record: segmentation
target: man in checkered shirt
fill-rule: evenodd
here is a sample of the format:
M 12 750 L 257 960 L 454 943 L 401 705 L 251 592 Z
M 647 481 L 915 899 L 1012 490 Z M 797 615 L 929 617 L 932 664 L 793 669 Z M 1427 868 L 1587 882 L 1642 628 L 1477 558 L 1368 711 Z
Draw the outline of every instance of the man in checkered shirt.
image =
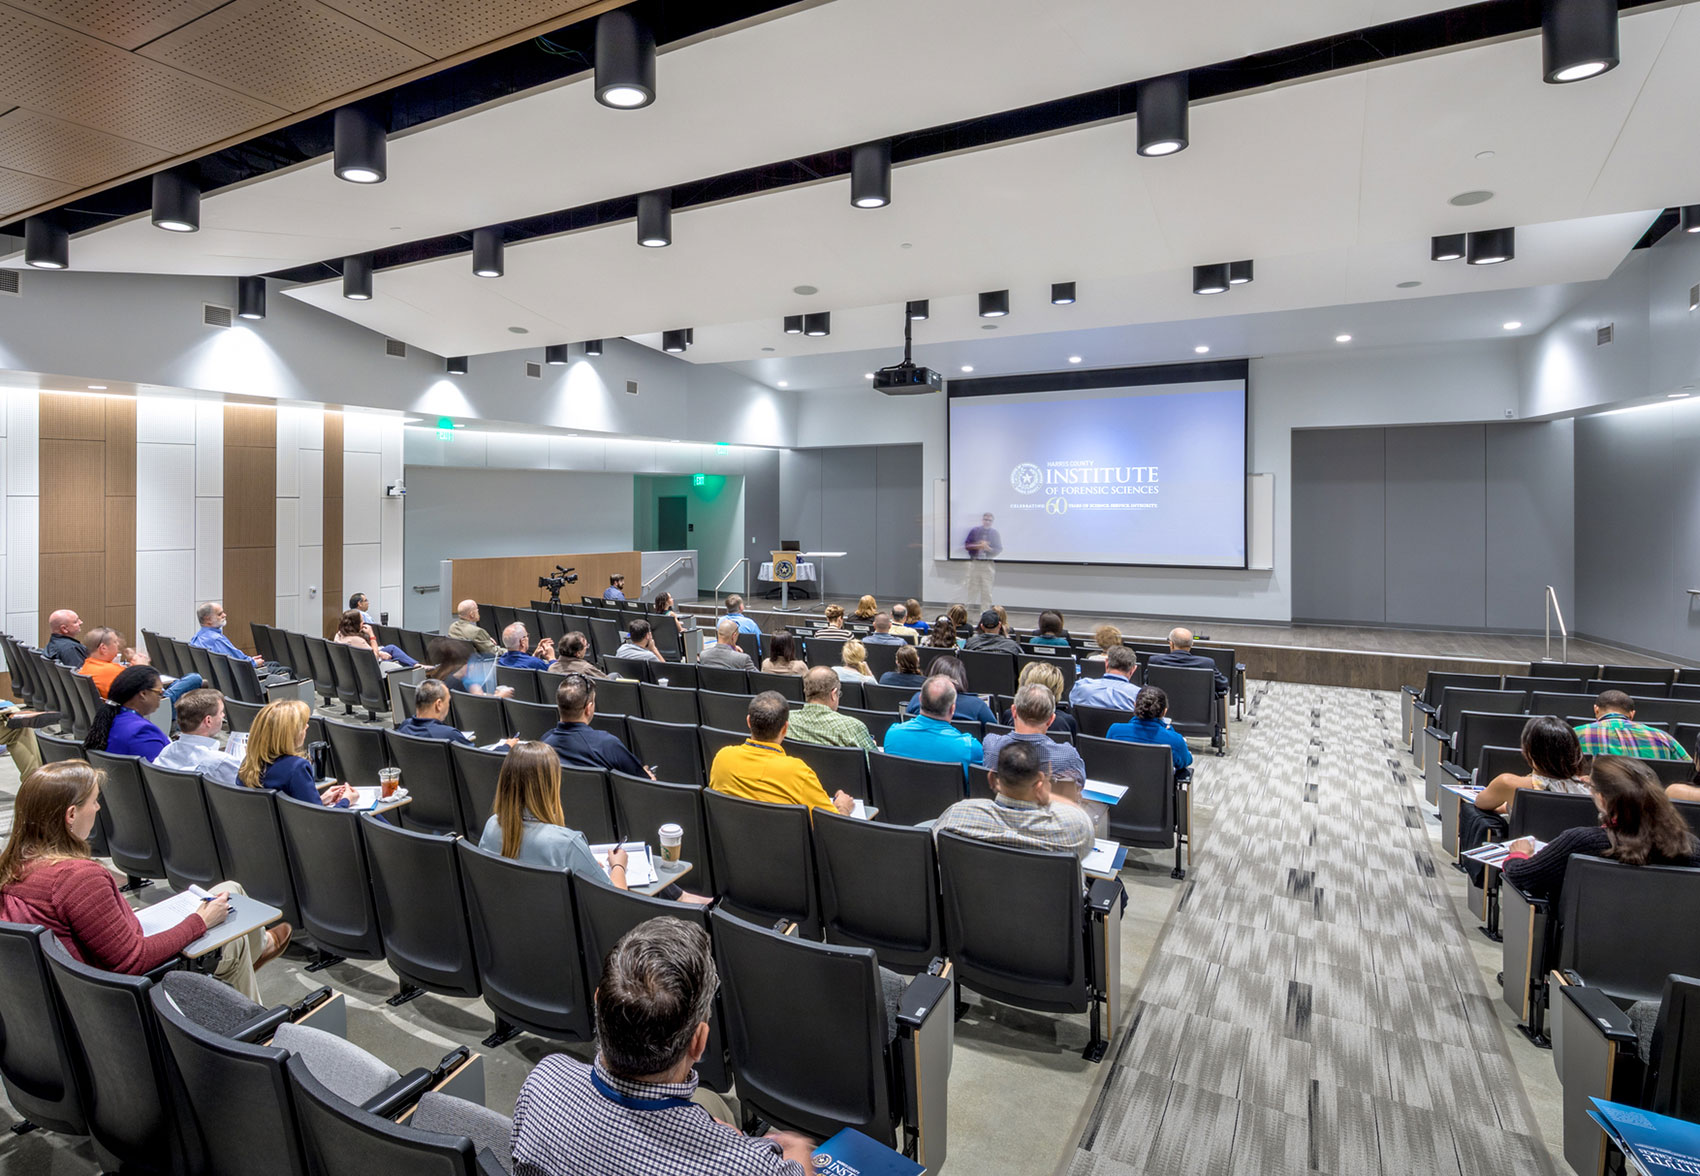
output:
M 709 1013 L 719 983 L 708 937 L 699 927 L 662 916 L 639 925 L 620 939 L 610 954 L 595 998 L 598 1053 L 592 1066 L 559 1052 L 543 1059 L 526 1079 L 515 1106 L 511 1146 L 517 1176 L 808 1176 L 814 1141 L 792 1132 L 752 1138 L 713 1118 L 707 1110 L 689 1100 L 698 1083 L 693 1067 L 707 1047 Z

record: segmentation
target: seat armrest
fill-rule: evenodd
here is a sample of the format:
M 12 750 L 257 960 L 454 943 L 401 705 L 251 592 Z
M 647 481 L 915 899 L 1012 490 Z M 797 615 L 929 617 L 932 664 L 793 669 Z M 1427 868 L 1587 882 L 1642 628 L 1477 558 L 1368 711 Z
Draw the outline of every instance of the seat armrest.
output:
M 1534 897 L 1512 882 L 1509 877 L 1502 874 L 1502 886 L 1516 892 L 1520 899 L 1537 912 L 1544 915 L 1548 910 L 1549 904 L 1546 899 Z M 1503 864 L 1500 869 L 1503 871 Z
M 361 1109 L 386 1118 L 394 1118 L 402 1111 L 409 1107 L 431 1086 L 433 1071 L 419 1067 L 402 1076 L 400 1080 L 362 1105 Z
M 1453 778 L 1459 785 L 1469 786 L 1473 778 L 1473 772 L 1453 763 L 1446 762 L 1439 765 L 1442 771 Z
M 1575 1006 L 1601 1034 L 1607 1040 L 1634 1047 L 1637 1042 L 1637 1036 L 1628 1015 L 1601 990 L 1573 983 L 1554 986 L 1562 998 Z
M 1453 742 L 1453 737 L 1450 733 L 1444 732 L 1431 724 L 1424 726 L 1424 734 L 1432 738 L 1449 749 Z
M 904 1151 L 932 1173 L 943 1167 L 948 1150 L 949 1078 L 954 1052 L 955 988 L 947 966 L 940 975 L 923 974 L 913 979 L 902 994 L 897 1014 L 897 1039 L 892 1049 L 901 1071 L 903 1094 Z
M 1438 714 L 1438 708 L 1427 703 L 1420 697 L 1414 697 L 1412 703 L 1413 711 L 1425 715 L 1434 716 Z
M 291 1006 L 281 1005 L 263 1011 L 253 1016 L 230 1031 L 228 1035 L 232 1040 L 247 1042 L 258 1042 L 268 1040 L 279 1025 L 293 1020 Z
M 1087 893 L 1087 905 L 1091 915 L 1107 917 L 1113 913 L 1119 913 L 1120 899 L 1122 891 L 1118 881 L 1110 879 L 1093 879 Z
M 903 991 L 897 1012 L 897 1024 L 900 1030 L 916 1031 L 921 1028 L 939 1005 L 946 1002 L 951 993 L 953 986 L 950 981 L 940 976 L 922 974 L 914 978 Z
M 325 985 L 315 990 L 290 1007 L 290 1020 L 298 1020 L 316 1010 L 319 1006 L 332 999 L 334 994 L 332 987 Z

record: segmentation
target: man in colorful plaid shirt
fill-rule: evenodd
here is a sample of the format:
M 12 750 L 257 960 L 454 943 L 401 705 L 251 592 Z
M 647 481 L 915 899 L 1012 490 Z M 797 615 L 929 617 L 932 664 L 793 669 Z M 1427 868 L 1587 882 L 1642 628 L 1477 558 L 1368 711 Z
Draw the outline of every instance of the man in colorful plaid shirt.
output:
M 1608 690 L 1600 693 L 1594 706 L 1596 722 L 1579 727 L 1576 731 L 1583 754 L 1590 756 L 1615 755 L 1637 758 L 1686 761 L 1691 758 L 1677 741 L 1660 729 L 1633 721 L 1635 712 L 1633 699 L 1622 691 Z

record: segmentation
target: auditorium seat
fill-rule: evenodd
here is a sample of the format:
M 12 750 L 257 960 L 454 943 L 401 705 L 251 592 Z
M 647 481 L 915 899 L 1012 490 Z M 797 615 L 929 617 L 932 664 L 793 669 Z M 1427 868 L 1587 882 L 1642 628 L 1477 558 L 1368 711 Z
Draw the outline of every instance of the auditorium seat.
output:
M 1671 684 L 1662 681 L 1591 679 L 1585 683 L 1583 689 L 1585 693 L 1596 694 L 1610 690 L 1620 691 L 1637 698 L 1665 698 L 1669 696 Z
M 300 914 L 299 924 L 317 947 L 317 956 L 309 971 L 318 970 L 345 957 L 382 960 L 384 953 L 382 934 L 374 906 L 366 848 L 357 812 L 298 801 L 278 794 L 276 803 Z
M 425 832 L 449 833 L 466 831 L 466 819 L 460 810 L 448 740 L 439 740 L 405 735 L 393 730 L 385 730 L 383 735 L 390 759 L 401 771 L 401 782 L 411 797 L 411 803 L 395 811 L 403 827 Z
M 54 763 L 72 759 L 85 759 L 85 753 L 80 743 L 72 738 L 51 734 L 39 729 L 35 734 L 42 763 Z
M 356 672 L 352 656 L 353 650 L 349 645 L 336 641 L 326 641 L 325 648 L 330 660 L 337 696 L 343 705 L 345 714 L 351 714 L 360 703 L 360 682 Z
M 811 667 L 823 666 L 829 668 L 842 664 L 843 648 L 848 639 L 837 639 L 821 637 L 813 637 L 807 641 L 803 656 Z
M 882 685 L 875 682 L 861 683 L 865 709 L 896 712 L 902 710 L 917 692 L 916 688 Z M 841 697 L 840 706 L 848 705 Z
M 1592 722 L 1592 708 L 1597 699 L 1597 695 L 1582 693 L 1578 690 L 1561 692 L 1532 692 L 1527 713 L 1532 716 L 1545 715 L 1563 719 L 1573 715 L 1589 715 Z
M 1106 737 L 1110 726 L 1120 723 L 1131 721 L 1134 716 L 1133 711 L 1087 705 L 1074 705 L 1069 709 L 1076 722 L 1079 736 Z
M 895 671 L 896 667 L 896 652 L 898 645 L 881 642 L 863 642 L 868 668 L 876 680 L 885 673 Z
M 195 772 L 171 770 L 143 761 L 139 767 L 151 807 L 157 818 L 156 828 L 162 867 L 173 889 L 182 890 L 194 886 L 208 888 L 230 877 L 219 857 L 201 777 Z
M 529 703 L 506 697 L 501 702 L 507 731 L 523 741 L 538 741 L 559 723 L 559 710 L 553 703 Z
M 250 731 L 254 719 L 265 704 L 249 703 L 226 697 L 224 702 L 227 724 L 232 733 Z
M 1208 738 L 1219 756 L 1226 753 L 1224 700 L 1214 692 L 1214 671 L 1191 667 L 1149 666 L 1145 668 L 1145 683 L 1162 688 L 1169 698 L 1168 717 L 1173 728 L 1188 737 Z
M 839 713 L 859 720 L 867 727 L 876 744 L 883 745 L 886 733 L 891 726 L 903 721 L 905 717 L 896 710 L 857 709 L 841 704 Z
M 829 798 L 841 790 L 859 800 L 870 801 L 867 754 L 861 747 L 838 747 L 811 743 L 801 740 L 789 739 L 784 742 L 785 751 L 812 767 Z
M 240 883 L 250 897 L 282 910 L 284 920 L 298 927 L 303 925 L 293 873 L 277 807 L 278 792 L 268 788 L 253 789 L 203 779 L 203 788 L 218 855 L 228 872 L 225 876 Z
M 1600 668 L 1599 678 L 1615 682 L 1659 683 L 1669 687 L 1677 681 L 1678 669 L 1673 667 L 1617 665 L 1605 665 Z M 1641 694 L 1649 692 L 1637 690 L 1629 693 Z
M 818 811 L 812 818 L 823 930 L 827 942 L 874 949 L 882 966 L 911 974 L 925 971 L 944 951 L 936 852 L 930 830 L 873 822 Z
M 391 764 L 385 746 L 383 730 L 377 727 L 326 720 L 324 724 L 325 741 L 329 744 L 339 780 L 359 786 L 370 786 L 377 783 L 379 770 Z
M 459 691 L 451 691 L 448 721 L 453 726 L 469 734 L 477 743 L 486 744 L 504 738 L 511 734 L 504 717 L 505 700 L 492 695 L 476 695 Z
M 338 698 L 336 673 L 327 640 L 306 634 L 304 640 L 315 690 L 326 705 Z
M 359 704 L 367 708 L 368 718 L 374 720 L 390 711 L 391 704 L 383 670 L 375 653 L 368 649 L 355 649 L 344 645 L 349 651 L 349 658 L 353 666 L 357 683 Z
M 646 658 L 621 657 L 611 653 L 603 655 L 601 659 L 602 668 L 608 673 L 617 675 L 621 680 L 637 683 L 645 683 L 653 681 L 655 662 Z
M 400 718 L 393 721 L 399 726 L 401 721 L 415 717 L 416 713 L 416 696 L 418 684 L 411 682 L 397 682 L 397 689 L 401 710 Z
M 970 689 L 975 693 L 988 694 L 1013 694 L 1016 687 L 1016 658 L 1011 654 L 988 650 L 975 650 L 961 649 L 957 653 L 965 668 Z
M 597 770 L 562 767 L 560 792 L 564 822 L 568 828 L 578 830 L 591 844 L 602 844 L 615 841 L 615 826 L 612 802 L 609 793 L 607 772 Z
M 839 684 L 840 688 L 840 695 L 839 704 L 841 709 L 846 707 L 855 708 L 866 708 L 866 687 L 875 683 L 868 683 L 862 680 L 846 681 L 841 679 Z
M 460 808 L 468 823 L 467 837 L 476 842 L 493 811 L 501 768 L 507 758 L 504 750 L 490 750 L 458 743 L 451 743 L 450 752 L 456 783 L 460 793 Z
M 965 796 L 962 771 L 956 763 L 924 761 L 875 752 L 868 755 L 871 802 L 880 810 L 876 819 L 882 823 L 911 826 L 936 819 L 945 809 Z
M 702 724 L 706 726 L 724 730 L 741 731 L 747 730 L 747 720 L 749 704 L 753 696 L 747 693 L 730 694 L 704 688 L 698 691 L 697 701 Z
M 468 914 L 461 882 L 455 836 L 424 833 L 397 828 L 370 811 L 358 817 L 370 871 L 372 899 L 382 937 L 384 958 L 400 980 L 400 991 L 386 1000 L 390 1006 L 400 1006 L 427 991 L 452 997 L 476 998 L 481 992 L 468 926 Z
M 498 687 L 507 687 L 513 691 L 512 697 L 522 702 L 535 703 L 540 701 L 538 676 L 535 670 L 497 665 L 495 682 Z
M 1187 824 L 1179 812 L 1181 793 L 1176 784 L 1172 751 L 1167 745 L 1129 742 L 1082 735 L 1076 742 L 1089 779 L 1124 786 L 1129 790 L 1108 811 L 1108 838 L 1128 846 L 1159 849 L 1175 848 L 1175 861 L 1170 877 L 1183 878 L 1181 843 L 1177 835 Z
M 1018 680 L 1020 669 L 1031 663 L 1050 665 L 1061 673 L 1063 680 L 1062 696 L 1066 697 L 1080 673 L 1079 665 L 1074 658 L 1047 653 L 1034 652 L 1021 655 L 1017 660 L 1017 676 Z M 1011 691 L 999 693 L 1014 693 Z
M 84 1083 L 74 1063 L 75 1049 L 44 951 L 44 942 L 53 936 L 40 925 L 0 922 L 0 1077 L 10 1104 L 27 1123 L 68 1135 L 88 1135 Z
M 697 723 L 674 723 L 628 717 L 627 726 L 631 741 L 629 747 L 637 758 L 654 771 L 658 779 L 671 783 L 703 786 L 708 782 Z
M 789 701 L 800 703 L 804 701 L 802 678 L 798 675 L 770 673 L 753 671 L 748 673 L 748 689 L 753 694 L 770 691 L 778 693 Z
M 641 716 L 645 719 L 669 723 L 697 724 L 700 720 L 696 699 L 697 693 L 694 689 L 645 683 L 639 686 Z
M 106 775 L 101 791 L 102 808 L 109 813 L 111 823 L 107 831 L 109 855 L 115 866 L 128 876 L 127 889 L 138 889 L 143 879 L 164 879 L 166 875 L 159 847 L 157 819 L 143 783 L 139 767 L 141 757 L 117 755 L 91 750 L 86 753 L 89 764 Z
M 715 863 L 722 907 L 766 926 L 781 918 L 797 923 L 804 937 L 818 939 L 821 933 L 820 909 L 816 890 L 814 853 L 810 830 L 810 809 L 803 805 L 784 805 L 744 799 L 709 790 L 704 793 L 709 844 Z M 760 847 L 760 852 L 751 852 L 749 847 Z
M 699 664 L 697 668 L 699 693 L 713 693 L 748 697 L 751 693 L 748 681 L 748 671 L 723 667 Z
M 658 846 L 658 829 L 665 823 L 677 823 L 682 831 L 680 858 L 693 864 L 687 880 L 690 889 L 711 895 L 718 893 L 713 857 L 709 851 L 702 786 L 651 779 L 619 772 L 609 772 L 609 779 L 619 837 L 623 841 L 639 840 Z

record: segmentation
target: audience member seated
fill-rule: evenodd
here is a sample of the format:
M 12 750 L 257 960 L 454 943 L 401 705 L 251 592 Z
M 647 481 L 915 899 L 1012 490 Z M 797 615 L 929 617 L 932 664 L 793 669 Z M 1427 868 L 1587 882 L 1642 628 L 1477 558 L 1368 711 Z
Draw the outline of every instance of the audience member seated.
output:
M 411 668 L 419 664 L 399 647 L 394 645 L 379 645 L 369 624 L 358 609 L 351 608 L 341 614 L 333 640 L 351 647 L 371 650 L 380 663 L 391 662 L 402 668 Z
M 203 688 L 188 693 L 179 700 L 175 711 L 180 735 L 154 757 L 153 762 L 160 767 L 178 771 L 193 772 L 220 783 L 234 786 L 239 783 L 237 773 L 241 760 L 222 751 L 216 737 L 224 725 L 225 712 L 224 698 L 217 689 Z
M 414 715 L 403 722 L 396 728 L 399 734 L 421 738 L 438 739 L 470 745 L 473 741 L 464 733 L 446 722 L 450 704 L 450 691 L 443 682 L 428 678 L 419 684 L 416 691 Z
M 862 640 L 852 638 L 845 642 L 841 651 L 841 662 L 838 666 L 832 667 L 836 675 L 843 681 L 874 681 L 874 677 L 867 663 L 866 648 Z
M 895 635 L 892 631 L 892 615 L 882 611 L 875 614 L 872 620 L 872 632 L 861 638 L 865 645 L 877 644 L 896 645 L 905 645 L 909 643 L 906 637 Z
M 904 623 L 915 630 L 918 636 L 925 635 L 931 627 L 923 618 L 923 611 L 920 602 L 913 598 L 909 598 L 904 605 Z
M 725 619 L 734 620 L 740 632 L 749 634 L 755 637 L 759 647 L 762 637 L 762 632 L 759 626 L 743 612 L 744 602 L 741 596 L 734 594 L 727 596 Z
M 484 688 L 491 675 L 491 662 L 485 659 L 474 660 L 474 648 L 463 640 L 438 636 L 430 639 L 427 650 L 431 663 L 427 670 L 427 678 L 441 682 L 452 691 L 475 694 L 492 693 Z M 511 688 L 501 686 L 493 692 L 498 695 L 511 694 Z
M 547 1054 L 527 1076 L 514 1107 L 512 1147 L 516 1176 L 701 1176 L 812 1176 L 814 1141 L 791 1132 L 748 1137 L 689 1100 L 698 1085 L 694 1067 L 706 1049 L 710 1033 L 709 1019 L 718 980 L 708 936 L 699 927 L 664 917 L 643 922 L 621 938 L 609 954 L 594 998 L 596 1056 L 589 1066 L 562 1052 Z
M 82 628 L 82 620 L 74 610 L 55 610 L 49 617 L 50 638 L 42 651 L 47 658 L 74 670 L 80 668 L 87 654 L 87 650 L 77 638 Z
M 251 726 L 244 759 L 238 771 L 239 783 L 250 788 L 271 788 L 305 803 L 345 808 L 359 797 L 353 786 L 345 783 L 331 785 L 321 793 L 315 786 L 309 761 L 301 755 L 312 710 L 307 703 L 296 699 L 268 703 L 256 715 Z
M 468 599 L 459 602 L 455 611 L 455 619 L 451 622 L 447 636 L 466 643 L 478 654 L 490 657 L 498 657 L 502 651 L 490 634 L 479 624 L 480 612 L 478 604 L 475 600 Z
M 863 595 L 860 599 L 852 616 L 853 620 L 870 626 L 876 614 L 880 611 L 874 597 L 870 595 Z
M 614 735 L 591 727 L 590 722 L 595 713 L 595 683 L 590 677 L 577 673 L 567 675 L 557 688 L 556 699 L 559 720 L 556 726 L 544 735 L 542 741 L 553 749 L 564 767 L 602 771 L 618 771 L 637 776 L 653 775 Z
M 844 623 L 844 610 L 842 606 L 834 603 L 825 605 L 824 612 L 824 623 L 815 630 L 818 635 L 845 634 L 849 632 Z
M 349 596 L 348 608 L 360 612 L 363 624 L 370 625 L 376 623 L 376 619 L 372 615 L 370 611 L 370 602 L 368 596 L 363 592 L 354 592 Z
M 807 663 L 796 656 L 796 639 L 792 633 L 782 631 L 771 636 L 769 654 L 763 661 L 761 667 L 761 672 L 797 676 L 803 676 L 809 668 Z
M 876 751 L 878 747 L 865 723 L 858 719 L 838 713 L 842 685 L 832 667 L 813 667 L 803 675 L 803 689 L 805 704 L 801 709 L 790 714 L 787 735 L 792 740 L 830 746 L 859 747 L 867 751 Z
M 609 585 L 604 591 L 603 600 L 624 602 L 626 598 L 623 591 L 625 578 L 623 573 L 616 572 L 611 575 Z
M 655 615 L 669 617 L 679 621 L 679 615 L 676 611 L 676 604 L 673 596 L 670 592 L 664 591 L 657 595 L 653 603 L 652 610 Z
M 164 732 L 146 717 L 157 710 L 164 696 L 164 688 L 159 674 L 152 666 L 140 665 L 126 668 L 113 679 L 108 694 L 108 702 L 95 715 L 83 743 L 85 750 L 103 751 L 115 755 L 135 755 L 152 762 L 170 743 Z
M 1676 740 L 1660 729 L 1633 721 L 1635 713 L 1634 700 L 1627 693 L 1617 690 L 1608 690 L 1599 694 L 1593 707 L 1596 722 L 1576 728 L 1582 752 L 1586 756 L 1612 755 L 1667 760 L 1687 760 L 1691 758 Z
M 625 639 L 616 651 L 616 657 L 661 662 L 665 660 L 658 649 L 651 622 L 641 617 L 636 617 L 631 620 Z
M 1168 636 L 1169 652 L 1151 655 L 1147 664 L 1162 667 L 1182 667 L 1210 669 L 1214 676 L 1215 692 L 1219 695 L 1225 695 L 1229 689 L 1228 680 L 1209 656 L 1192 653 L 1193 635 L 1187 628 L 1177 627 L 1171 630 Z
M 1115 625 L 1103 624 L 1096 627 L 1094 631 L 1094 643 L 1099 651 L 1091 656 L 1086 660 L 1105 661 L 1108 651 L 1123 644 L 1123 636 L 1121 632 Z
M 128 975 L 141 975 L 161 966 L 226 918 L 230 894 L 245 893 L 236 883 L 219 883 L 216 894 L 174 926 L 153 935 L 145 935 L 130 906 L 122 899 L 115 876 L 92 858 L 88 838 L 97 817 L 102 775 L 83 760 L 69 760 L 40 767 L 24 778 L 13 805 L 11 833 L 0 857 L 0 917 L 9 922 L 46 926 L 74 958 L 93 966 Z M 254 970 L 279 955 L 290 939 L 289 924 L 277 924 L 264 933 L 255 931 L 221 948 L 214 976 L 258 1002 Z
M 1018 687 L 1033 684 L 1041 685 L 1051 693 L 1054 705 L 1060 706 L 1064 689 L 1064 677 L 1056 666 L 1041 662 L 1029 662 L 1021 668 L 1018 678 Z M 1073 715 L 1059 709 L 1055 711 L 1051 730 L 1073 736 L 1078 734 L 1078 727 Z M 1008 709 L 998 718 L 1003 725 L 1013 725 L 1013 709 Z
M 983 755 L 980 740 L 952 725 L 951 720 L 956 712 L 958 697 L 957 689 L 948 676 L 936 674 L 926 680 L 918 693 L 920 712 L 916 717 L 891 727 L 886 732 L 883 747 L 887 754 L 920 760 L 961 763 L 964 767 L 981 762 Z
M 934 823 L 934 833 L 950 832 L 983 841 L 1020 848 L 1072 852 L 1083 861 L 1094 845 L 1093 819 L 1079 806 L 1052 801 L 1051 785 L 1041 749 L 1029 741 L 1007 741 L 1001 749 L 990 782 L 995 795 L 993 799 L 973 798 L 959 801 L 947 808 Z
M 949 607 L 946 614 L 958 635 L 967 635 L 970 629 L 970 619 L 965 605 L 957 602 Z
M 992 609 L 987 609 L 981 615 L 977 631 L 963 645 L 963 650 L 977 652 L 1000 652 L 1018 656 L 1021 652 L 1019 644 L 1004 634 L 1004 624 L 999 613 Z
M 746 721 L 751 736 L 742 744 L 725 747 L 718 751 L 710 768 L 710 789 L 741 798 L 781 804 L 799 804 L 849 815 L 854 809 L 854 799 L 841 790 L 829 799 L 811 766 L 787 754 L 781 745 L 786 735 L 790 713 L 785 698 L 776 692 L 769 691 L 756 695 L 749 704 Z
M 554 655 L 553 642 L 546 638 L 538 645 L 538 655 L 529 654 L 530 640 L 529 633 L 524 624 L 517 621 L 512 623 L 503 630 L 502 637 L 504 651 L 497 661 L 499 666 L 510 668 L 537 670 L 546 670 Z
M 1668 786 L 1666 790 L 1668 798 L 1674 801 L 1700 802 L 1700 770 L 1697 770 L 1694 779 L 1687 783 L 1674 783 Z
M 1072 706 L 1085 705 L 1109 709 L 1133 711 L 1138 689 L 1131 680 L 1137 666 L 1137 659 L 1132 649 L 1118 644 L 1109 649 L 1106 658 L 1106 670 L 1102 678 L 1080 677 L 1074 684 L 1069 700 Z
M 7 749 L 21 778 L 41 764 L 38 742 L 32 730 L 26 726 L 11 726 L 8 719 L 15 713 L 26 714 L 12 700 L 0 699 L 0 745 Z
M 106 698 L 114 681 L 125 668 L 136 665 L 150 665 L 150 659 L 145 653 L 126 647 L 124 635 L 104 626 L 93 629 L 89 634 L 89 645 L 86 659 L 76 672 L 90 678 L 101 697 Z M 191 690 L 201 688 L 204 684 L 199 673 L 186 674 L 170 683 L 164 695 L 174 704 L 177 699 Z
M 929 679 L 943 676 L 949 679 L 957 692 L 954 718 L 985 723 L 997 723 L 997 717 L 983 698 L 969 689 L 965 667 L 959 658 L 946 655 L 935 658 L 928 670 Z M 920 690 L 906 704 L 905 713 L 912 715 L 919 714 L 922 706 Z
M 1700 856 L 1686 820 L 1676 812 L 1654 772 L 1631 757 L 1604 755 L 1593 760 L 1589 786 L 1601 818 L 1598 825 L 1567 829 L 1530 856 L 1534 846 L 1526 837 L 1512 843 L 1502 869 L 1506 880 L 1537 899 L 1547 899 L 1556 908 L 1569 858 L 1579 854 L 1603 857 L 1632 866 L 1653 865 L 1700 866 Z
M 911 616 L 905 604 L 894 604 L 891 610 L 891 622 L 889 631 L 893 635 L 902 639 L 906 642 L 911 643 L 918 641 L 919 635 L 918 629 L 910 624 Z
M 957 627 L 947 614 L 938 618 L 929 629 L 926 643 L 928 647 L 935 648 L 956 649 L 960 648 L 960 643 L 957 639 Z
M 1037 632 L 1031 643 L 1037 646 L 1050 646 L 1068 650 L 1071 644 L 1066 632 L 1063 615 L 1053 610 L 1049 610 L 1039 613 Z
M 1072 745 L 1056 742 L 1048 734 L 1056 714 L 1054 695 L 1045 687 L 1035 682 L 1018 688 L 1012 709 L 1014 733 L 991 733 L 984 737 L 982 763 L 989 769 L 996 769 L 999 751 L 1011 741 L 1028 742 L 1039 748 L 1045 761 L 1053 787 L 1066 780 L 1076 794 L 1086 779 L 1086 769 L 1081 755 Z
M 734 669 L 752 670 L 756 668 L 754 661 L 736 644 L 740 629 L 735 619 L 729 616 L 721 618 L 716 627 L 716 643 L 704 646 L 697 661 L 700 666 Z
M 1520 742 L 1524 757 L 1531 769 L 1527 776 L 1501 772 L 1474 797 L 1474 807 L 1488 813 L 1509 813 L 1517 791 L 1525 789 L 1581 794 L 1590 791 L 1584 771 L 1583 754 L 1576 732 L 1561 719 L 1545 715 L 1531 717 L 1522 730 Z
M 585 634 L 575 630 L 565 634 L 560 643 L 556 660 L 547 667 L 553 673 L 579 673 L 595 679 L 606 679 L 610 676 L 588 660 L 589 640 Z
M 1177 780 L 1190 779 L 1193 757 L 1184 737 L 1165 721 L 1168 711 L 1168 699 L 1165 691 L 1158 687 L 1146 686 L 1138 689 L 1132 709 L 1135 718 L 1110 725 L 1106 733 L 1107 738 L 1130 742 L 1169 745 Z
M 226 637 L 224 627 L 227 618 L 221 602 L 209 601 L 198 606 L 196 614 L 199 627 L 189 640 L 190 645 L 231 658 L 251 660 L 256 666 L 263 666 L 266 659 L 257 655 L 249 655 Z
M 880 674 L 879 685 L 912 688 L 918 688 L 925 681 L 921 671 L 919 654 L 915 648 L 906 644 L 895 651 L 896 669 Z

